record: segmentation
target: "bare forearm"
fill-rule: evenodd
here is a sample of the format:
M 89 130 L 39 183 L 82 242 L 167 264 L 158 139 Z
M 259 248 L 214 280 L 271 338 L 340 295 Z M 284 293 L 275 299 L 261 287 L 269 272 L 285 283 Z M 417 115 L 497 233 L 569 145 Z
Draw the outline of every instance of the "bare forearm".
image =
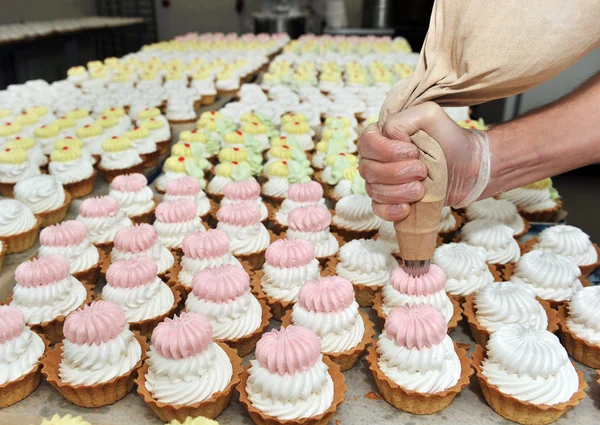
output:
M 495 127 L 488 132 L 492 156 L 491 179 L 481 198 L 493 196 L 499 193 L 574 169 L 600 161 L 600 122 L 597 118 L 600 108 L 600 72 L 572 93 L 549 105 L 510 122 Z

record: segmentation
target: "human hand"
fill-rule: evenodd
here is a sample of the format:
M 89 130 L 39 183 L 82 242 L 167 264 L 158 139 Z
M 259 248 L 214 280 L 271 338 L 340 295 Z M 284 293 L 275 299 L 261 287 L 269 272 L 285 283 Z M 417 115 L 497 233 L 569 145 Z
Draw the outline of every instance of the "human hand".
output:
M 381 130 L 375 123 L 366 128 L 359 140 L 358 149 L 361 156 L 359 163 L 359 172 L 366 182 L 366 191 L 372 199 L 374 213 L 386 221 L 401 221 L 408 216 L 410 209 L 409 205 L 422 199 L 426 190 L 423 181 L 427 175 L 427 166 L 419 159 L 419 150 L 409 137 L 421 129 L 440 144 L 445 156 L 448 172 L 448 178 L 445 204 L 454 207 L 465 206 L 477 200 L 489 182 L 491 158 L 488 137 L 485 132 L 461 128 L 446 114 L 440 106 L 432 102 L 426 102 L 391 116 L 384 124 Z

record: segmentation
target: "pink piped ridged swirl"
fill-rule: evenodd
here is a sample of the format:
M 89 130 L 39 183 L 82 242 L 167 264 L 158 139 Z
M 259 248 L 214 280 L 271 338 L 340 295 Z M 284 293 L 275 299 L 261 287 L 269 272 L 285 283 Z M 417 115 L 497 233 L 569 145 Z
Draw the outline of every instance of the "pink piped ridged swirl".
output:
M 284 268 L 300 267 L 307 265 L 313 260 L 315 259 L 315 250 L 313 244 L 303 239 L 279 239 L 268 247 L 265 256 L 266 262 L 273 267 Z
M 268 369 L 272 373 L 276 373 L 280 375 L 293 374 L 306 370 L 315 364 L 320 357 L 320 350 L 321 346 L 320 339 L 314 331 L 304 327 L 291 325 L 286 328 L 281 328 L 279 331 L 274 329 L 264 334 L 257 344 L 255 354 L 258 361 L 261 366 Z
M 391 281 L 392 286 L 400 293 L 411 295 L 429 295 L 444 290 L 446 285 L 446 276 L 443 270 L 439 266 L 431 264 L 429 272 L 420 276 L 412 276 L 406 272 L 404 268 L 399 266 L 392 272 Z
M 192 200 L 186 199 L 174 201 L 162 201 L 156 208 L 156 216 L 158 220 L 164 223 L 179 223 L 193 220 L 196 216 L 196 211 L 197 211 L 195 203 Z
M 250 282 L 248 273 L 241 267 L 236 265 L 225 265 L 219 268 L 209 268 L 196 273 L 192 281 L 193 294 L 198 298 L 217 303 L 224 303 L 234 300 L 243 295 L 250 289 Z
M 331 220 L 331 213 L 325 208 L 321 206 L 307 206 L 293 209 L 288 215 L 288 225 L 291 230 L 305 232 L 313 232 L 324 231 L 330 226 Z
M 259 183 L 254 180 L 242 180 L 228 183 L 224 189 L 224 197 L 236 201 L 248 201 L 257 199 L 260 196 L 261 190 Z
M 288 197 L 291 201 L 298 202 L 318 202 L 323 196 L 323 189 L 320 183 L 313 181 L 303 183 L 296 183 L 289 186 L 288 191 Z
M 172 196 L 194 196 L 201 192 L 201 186 L 199 180 L 190 176 L 186 176 L 181 178 L 175 179 L 168 182 L 166 188 L 166 193 Z
M 152 225 L 145 223 L 123 228 L 116 233 L 114 240 L 114 247 L 119 251 L 125 253 L 138 253 L 148 250 L 158 242 L 158 235 L 155 229 Z
M 222 231 L 214 229 L 210 229 L 205 232 L 195 232 L 185 237 L 182 244 L 182 248 L 185 256 L 196 259 L 213 258 L 219 257 L 229 252 L 229 238 L 227 234 Z
M 137 192 L 147 186 L 147 178 L 143 174 L 137 173 L 130 174 L 126 174 L 117 176 L 111 183 L 111 188 L 118 191 L 123 192 Z
M 218 210 L 217 215 L 218 221 L 235 226 L 244 227 L 259 223 L 261 218 L 260 211 L 257 205 L 252 202 L 245 201 L 237 204 L 232 204 L 223 206 Z
M 36 287 L 49 285 L 69 277 L 69 262 L 67 258 L 63 256 L 50 256 L 31 260 L 20 264 L 15 271 L 15 280 L 20 285 L 26 287 Z
M 153 282 L 156 277 L 158 272 L 156 262 L 148 257 L 142 256 L 134 259 L 120 260 L 111 264 L 107 270 L 106 277 L 107 282 L 110 286 L 122 288 L 132 288 Z
M 154 329 L 151 340 L 156 351 L 163 357 L 177 360 L 193 356 L 202 352 L 211 344 L 213 331 L 212 326 L 209 320 L 201 314 L 189 312 L 183 312 L 178 316 L 176 316 L 172 319 L 167 318 Z
M 355 299 L 355 293 L 352 285 L 347 279 L 336 276 L 330 276 L 332 277 L 318 278 L 305 283 L 300 289 L 298 296 L 298 301 L 301 307 L 309 311 L 318 312 L 336 312 L 341 311 L 351 306 Z
M 114 216 L 121 210 L 118 201 L 114 198 L 110 196 L 102 196 L 100 197 L 94 197 L 86 199 L 81 203 L 79 211 L 82 216 L 88 218 L 97 218 Z
M 86 228 L 81 222 L 74 220 L 69 220 L 58 224 L 49 226 L 43 229 L 40 233 L 40 244 L 46 246 L 69 246 L 78 245 L 84 242 L 87 232 Z
M 100 300 L 94 302 L 79 309 L 72 313 L 66 318 L 63 331 L 66 339 L 73 343 L 81 345 L 88 345 L 106 343 L 118 336 L 124 329 L 126 322 L 126 317 L 124 311 L 118 304 L 111 302 Z
M 385 332 L 389 338 L 395 340 L 397 345 L 411 349 L 415 348 L 419 349 L 428 348 L 441 343 L 445 337 L 447 332 L 447 326 L 445 317 L 440 310 L 433 306 L 426 304 L 417 304 L 413 306 L 403 306 L 392 309 L 385 322 Z
M 25 325 L 23 313 L 17 308 L 12 306 L 7 305 L 5 306 L 0 306 L 0 345 L 20 335 L 23 330 Z

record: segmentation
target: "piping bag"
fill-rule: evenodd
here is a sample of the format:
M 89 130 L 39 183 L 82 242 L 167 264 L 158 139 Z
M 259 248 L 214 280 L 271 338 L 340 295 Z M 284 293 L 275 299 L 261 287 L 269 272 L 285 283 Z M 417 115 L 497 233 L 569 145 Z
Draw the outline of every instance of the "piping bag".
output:
M 573 0 L 569 3 L 562 0 L 505 0 L 498 2 L 463 0 L 444 1 L 436 0 L 433 7 L 428 31 L 412 78 L 399 81 L 389 93 L 381 109 L 378 125 L 381 129 L 388 117 L 409 107 L 431 100 L 443 106 L 469 106 L 521 93 L 550 79 L 573 64 L 600 45 L 600 9 L 596 0 Z M 426 195 L 420 202 L 412 204 L 409 216 L 402 222 L 394 223 L 401 255 L 408 274 L 417 275 L 427 272 L 436 246 L 436 240 L 447 188 L 448 174 L 443 152 L 439 144 L 422 130 L 410 136 L 420 151 L 420 158 L 428 166 L 428 175 L 425 181 Z

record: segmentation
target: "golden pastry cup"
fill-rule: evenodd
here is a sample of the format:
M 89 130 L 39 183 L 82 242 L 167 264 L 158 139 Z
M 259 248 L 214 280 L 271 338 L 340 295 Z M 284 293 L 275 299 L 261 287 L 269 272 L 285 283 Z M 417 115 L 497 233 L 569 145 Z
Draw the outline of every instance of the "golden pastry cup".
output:
M 94 244 L 98 249 L 105 257 L 106 258 L 110 259 L 111 252 L 114 246 L 113 240 L 109 242 L 99 243 L 94 243 Z
M 144 223 L 151 224 L 154 222 L 155 218 L 155 209 L 159 202 L 157 198 L 155 196 L 154 199 L 154 205 L 149 211 L 133 216 L 129 217 L 133 224 L 140 224 Z
M 251 292 L 260 300 L 269 306 L 273 319 L 281 321 L 287 312 L 292 310 L 294 303 L 293 301 L 284 301 L 269 297 L 262 289 L 262 279 L 264 275 L 263 270 L 256 270 L 251 277 Z
M 15 235 L 5 236 L 1 236 L 0 239 L 5 247 L 6 247 L 5 254 L 18 253 L 26 251 L 36 244 L 42 221 L 38 217 L 36 224 L 33 228 Z
M 261 197 L 265 200 L 267 204 L 269 204 L 274 208 L 279 208 L 281 204 L 286 198 L 286 196 L 279 197 L 266 194 L 263 191 L 263 189 L 264 183 L 261 187 Z
M 213 394 L 209 399 L 190 405 L 172 405 L 156 401 L 146 387 L 146 381 L 145 377 L 148 371 L 148 363 L 144 364 L 138 372 L 138 376 L 135 382 L 138 386 L 137 391 L 144 401 L 163 422 L 169 422 L 176 419 L 183 423 L 187 417 L 194 417 L 203 416 L 210 419 L 217 417 L 230 403 L 234 387 L 241 381 L 239 376 L 242 372 L 242 360 L 238 355 L 236 351 L 225 344 L 218 342 L 216 343 L 224 350 L 232 364 L 233 371 L 231 380 L 224 390 Z
M 64 220 L 68 211 L 71 201 L 71 196 L 69 192 L 65 191 L 65 199 L 63 205 L 53 210 L 39 213 L 35 214 L 37 218 L 41 220 L 41 227 L 45 227 L 56 224 Z
M 460 305 L 457 299 L 449 296 L 449 298 L 453 306 L 453 314 L 447 326 L 448 327 L 447 332 L 448 334 L 458 326 L 458 324 L 462 319 L 463 310 Z M 376 295 L 374 301 L 373 308 L 379 317 L 384 323 L 387 317 L 384 313 L 383 306 L 383 297 L 381 293 Z
M 451 213 L 454 218 L 456 222 L 455 226 L 451 229 L 443 232 L 439 232 L 439 236 L 441 239 L 441 243 L 448 243 L 452 242 L 453 238 L 455 237 L 456 233 L 465 223 L 465 219 L 455 211 L 451 211 Z
M 467 320 L 471 334 L 476 343 L 482 347 L 486 347 L 490 334 L 490 332 L 478 322 L 476 315 L 476 310 L 474 304 L 474 296 L 468 296 L 463 306 L 463 315 Z M 538 298 L 537 299 L 545 310 L 548 320 L 547 330 L 552 333 L 556 333 L 559 326 L 559 320 L 557 311 L 551 308 L 549 303 Z
M 205 106 L 208 105 L 215 103 L 216 97 L 216 95 L 203 95 L 201 99 L 201 104 Z
M 536 211 L 526 211 L 522 209 L 518 209 L 519 214 L 523 217 L 531 222 L 551 222 L 554 216 L 563 206 L 562 200 L 558 199 L 555 207 L 554 208 Z
M 456 384 L 442 392 L 432 393 L 421 393 L 405 389 L 401 387 L 385 375 L 381 370 L 378 363 L 377 348 L 377 341 L 368 350 L 367 361 L 374 378 L 379 391 L 386 402 L 398 409 L 410 413 L 420 415 L 427 415 L 437 413 L 448 407 L 455 397 L 463 388 L 469 384 L 470 378 L 473 372 L 471 359 L 467 355 L 466 349 L 458 347 L 454 342 L 454 347 L 460 361 L 461 369 L 461 374 Z
M 42 361 L 48 352 L 50 343 L 43 335 L 40 335 L 44 344 L 45 348 L 44 352 L 39 360 L 38 364 L 25 374 L 17 379 L 0 385 L 0 409 L 13 405 L 29 396 L 40 384 L 41 378 Z
M 105 180 L 110 184 L 117 176 L 126 174 L 139 173 L 143 173 L 144 167 L 144 163 L 142 162 L 138 164 L 127 168 L 119 169 L 108 169 L 104 168 L 101 164 L 98 165 L 98 169 L 102 174 Z
M 154 151 L 149 153 L 143 154 L 139 154 L 142 159 L 144 168 L 153 168 L 157 166 L 160 157 L 160 153 L 157 145 L 157 150 Z
M 59 369 L 62 358 L 62 343 L 56 345 L 54 349 L 50 350 L 44 360 L 42 361 L 43 365 L 42 372 L 49 384 L 53 386 L 62 396 L 72 403 L 79 406 L 89 408 L 105 406 L 116 402 L 124 397 L 133 390 L 134 382 L 139 370 L 147 356 L 146 353 L 149 348 L 145 337 L 134 331 L 135 338 L 141 346 L 142 357 L 130 371 L 123 375 L 115 377 L 109 381 L 92 385 L 74 385 L 68 384 L 62 381 L 59 376 Z
M 337 225 L 332 222 L 331 225 L 332 230 L 342 237 L 344 241 L 349 242 L 353 240 L 360 239 L 371 239 L 377 235 L 378 229 L 365 230 L 361 231 L 349 229 L 344 228 Z
M 97 263 L 86 270 L 76 272 L 71 275 L 85 285 L 88 286 L 94 291 L 99 278 L 101 268 L 101 264 L 103 264 L 106 259 L 106 255 L 102 250 L 98 250 L 99 255 L 99 259 Z
M 16 184 L 16 182 L 12 183 L 8 183 L 0 182 L 0 196 L 5 196 L 11 198 L 15 197 L 14 196 L 14 192 L 13 191 L 14 187 Z
M 359 343 L 354 347 L 346 351 L 333 353 L 323 353 L 323 355 L 328 357 L 339 366 L 341 371 L 343 372 L 352 368 L 360 359 L 369 345 L 373 342 L 373 338 L 375 334 L 374 325 L 370 320 L 365 312 L 359 310 L 359 313 L 364 324 L 364 332 L 363 337 Z M 292 311 L 288 310 L 282 320 L 282 327 L 286 327 L 292 324 Z
M 97 174 L 97 170 L 95 168 L 91 176 L 83 180 L 75 182 L 63 184 L 64 189 L 70 194 L 72 198 L 81 198 L 86 196 L 92 193 L 94 189 L 95 182 Z
M 284 225 L 278 221 L 277 217 L 277 213 L 280 208 L 278 207 L 274 207 L 271 203 L 266 203 L 267 208 L 269 213 L 267 220 L 270 225 L 270 227 L 274 232 L 275 234 L 279 235 L 285 233 L 287 230 L 288 225 Z
M 171 144 L 171 138 L 169 138 L 169 139 L 157 142 L 156 145 L 160 156 L 167 154 L 169 152 Z
M 551 405 L 538 405 L 524 401 L 521 401 L 507 394 L 502 393 L 498 388 L 489 382 L 482 372 L 481 364 L 485 357 L 486 351 L 482 346 L 476 346 L 473 356 L 473 364 L 476 371 L 476 375 L 484 397 L 488 405 L 499 415 L 511 421 L 526 425 L 542 425 L 549 424 L 556 421 L 568 410 L 576 406 L 586 396 L 584 391 L 587 387 L 581 372 L 577 371 L 579 379 L 579 388 L 567 402 Z
M 7 244 L 2 241 L 1 247 L 0 250 L 0 271 L 1 271 L 4 258 L 6 254 L 7 248 Z
M 560 330 L 560 338 L 562 343 L 565 347 L 570 356 L 578 362 L 586 366 L 596 369 L 600 369 L 600 346 L 591 343 L 579 337 L 570 330 L 567 325 L 567 308 L 565 304 L 558 307 L 558 315 Z
M 328 372 L 334 384 L 334 393 L 332 402 L 328 409 L 320 415 L 304 418 L 292 420 L 282 420 L 265 414 L 253 406 L 248 397 L 246 387 L 249 376 L 249 371 L 250 365 L 246 366 L 242 372 L 241 377 L 241 382 L 238 384 L 237 389 L 240 395 L 240 401 L 244 406 L 248 412 L 251 418 L 256 425 L 325 425 L 330 422 L 338 407 L 344 400 L 344 396 L 347 389 L 344 379 L 344 376 L 340 370 L 339 366 L 326 356 L 323 356 L 323 361 L 328 367 Z
M 589 265 L 579 266 L 581 273 L 583 278 L 586 278 L 600 266 L 600 247 L 596 243 L 592 243 L 595 248 L 598 256 L 598 260 L 594 263 Z M 529 252 L 529 251 L 533 250 L 533 246 L 537 243 L 537 237 L 533 237 L 525 243 L 525 252 Z

